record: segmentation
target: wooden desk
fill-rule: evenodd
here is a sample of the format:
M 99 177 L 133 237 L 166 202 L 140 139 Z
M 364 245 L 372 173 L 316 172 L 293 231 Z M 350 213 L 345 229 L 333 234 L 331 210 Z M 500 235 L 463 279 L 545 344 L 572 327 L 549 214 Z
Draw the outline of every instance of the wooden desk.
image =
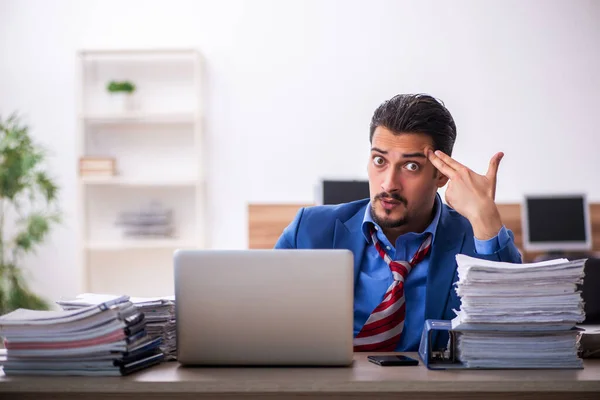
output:
M 600 360 L 586 360 L 584 370 L 560 370 L 430 371 L 422 365 L 415 367 L 380 367 L 367 361 L 365 354 L 356 354 L 353 366 L 346 368 L 185 368 L 172 361 L 126 377 L 117 378 L 47 377 L 7 377 L 0 373 L 0 399 L 94 399 L 107 398 L 115 400 L 137 398 L 153 399 L 238 398 L 270 399 L 295 397 L 327 399 L 335 398 L 396 399 L 523 399 L 600 399 Z

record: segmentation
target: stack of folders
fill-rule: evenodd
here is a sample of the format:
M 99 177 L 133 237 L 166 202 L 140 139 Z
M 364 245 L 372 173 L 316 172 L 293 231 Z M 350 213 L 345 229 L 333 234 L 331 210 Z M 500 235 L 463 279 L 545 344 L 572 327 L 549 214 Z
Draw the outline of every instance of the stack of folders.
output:
M 175 360 L 177 352 L 176 331 L 175 302 L 174 295 L 166 298 L 132 298 L 135 306 L 144 313 L 147 321 L 147 328 L 148 334 L 152 337 L 157 337 L 162 339 L 161 349 L 165 355 L 166 360 Z
M 151 339 L 146 332 L 146 322 L 143 314 L 125 297 L 95 305 L 74 310 L 46 311 L 19 309 L 0 317 L 0 333 L 3 337 L 6 350 L 6 359 L 2 362 L 5 375 L 84 375 L 113 376 L 126 375 L 159 363 L 165 357 L 159 349 L 160 339 Z
M 120 213 L 116 223 L 124 228 L 124 235 L 134 237 L 168 237 L 172 236 L 174 232 L 173 217 L 173 211 L 162 206 L 160 203 L 154 201 L 138 211 L 127 211 Z
M 488 261 L 457 254 L 458 272 L 457 293 L 461 301 L 461 309 L 452 322 L 452 329 L 458 333 L 456 341 L 459 360 L 468 368 L 583 368 L 582 360 L 578 356 L 578 331 L 574 326 L 585 318 L 582 297 L 576 286 L 583 280 L 585 260 L 571 261 L 560 259 L 528 264 L 516 264 Z
M 144 314 L 146 323 L 146 330 L 150 338 L 161 338 L 161 343 L 160 348 L 165 356 L 165 360 L 175 360 L 177 351 L 176 336 L 175 301 L 174 296 L 167 296 L 163 297 L 128 297 L 129 301 L 141 312 Z M 64 299 L 56 302 L 65 310 L 70 310 L 100 304 L 107 301 L 113 301 L 120 296 L 109 294 L 83 293 L 74 298 Z

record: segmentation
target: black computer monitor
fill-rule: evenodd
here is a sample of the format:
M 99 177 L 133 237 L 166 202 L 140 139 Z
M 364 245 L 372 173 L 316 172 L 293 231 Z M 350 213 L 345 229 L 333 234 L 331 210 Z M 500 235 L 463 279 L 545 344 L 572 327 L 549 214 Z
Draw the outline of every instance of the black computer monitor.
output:
M 523 213 L 522 219 L 523 237 L 523 246 L 526 251 L 548 251 L 553 252 L 576 251 L 583 251 L 590 250 L 592 246 L 591 231 L 589 213 L 589 206 L 585 195 L 577 194 L 570 195 L 548 195 L 536 196 L 530 195 L 526 196 L 522 207 Z
M 368 181 L 358 180 L 323 180 L 321 189 L 322 195 L 322 204 L 338 204 L 350 202 L 357 200 L 365 199 L 370 197 L 369 186 Z

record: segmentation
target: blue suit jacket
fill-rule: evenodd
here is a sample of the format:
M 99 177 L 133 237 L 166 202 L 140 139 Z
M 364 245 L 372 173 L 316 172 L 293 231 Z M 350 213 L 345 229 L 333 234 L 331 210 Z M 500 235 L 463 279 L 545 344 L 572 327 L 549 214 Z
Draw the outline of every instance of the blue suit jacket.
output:
M 455 256 L 459 253 L 488 260 L 521 263 L 521 256 L 514 243 L 514 234 L 508 230 L 511 241 L 495 253 L 490 255 L 476 254 L 472 226 L 467 219 L 443 203 L 434 244 L 431 251 L 427 282 L 425 305 L 425 319 L 451 319 L 455 316 L 453 309 L 459 310 L 460 302 L 455 290 L 450 290 L 458 278 Z M 350 249 L 354 255 L 354 278 L 356 282 L 364 252 L 367 244 L 361 230 L 363 219 L 369 199 L 344 204 L 308 207 L 300 209 L 295 218 L 285 229 L 274 248 L 311 249 Z M 443 334 L 437 342 L 438 346 L 445 346 Z

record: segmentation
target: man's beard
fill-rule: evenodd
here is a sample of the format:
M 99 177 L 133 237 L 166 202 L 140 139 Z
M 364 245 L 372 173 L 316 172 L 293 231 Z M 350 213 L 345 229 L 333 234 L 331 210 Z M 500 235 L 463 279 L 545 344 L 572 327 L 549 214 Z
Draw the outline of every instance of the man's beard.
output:
M 407 223 L 409 219 L 407 215 L 405 215 L 399 218 L 391 220 L 389 219 L 381 219 L 375 212 L 373 205 L 372 204 L 371 211 L 371 215 L 374 222 L 379 226 L 384 229 L 389 229 L 401 227 Z M 376 195 L 373 200 L 374 204 L 378 199 L 393 199 L 403 204 L 406 209 L 407 204 L 407 200 L 403 197 L 395 193 L 390 194 L 386 192 L 383 192 Z M 391 214 L 391 210 L 387 210 L 383 208 L 382 209 L 388 216 Z

